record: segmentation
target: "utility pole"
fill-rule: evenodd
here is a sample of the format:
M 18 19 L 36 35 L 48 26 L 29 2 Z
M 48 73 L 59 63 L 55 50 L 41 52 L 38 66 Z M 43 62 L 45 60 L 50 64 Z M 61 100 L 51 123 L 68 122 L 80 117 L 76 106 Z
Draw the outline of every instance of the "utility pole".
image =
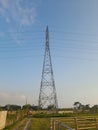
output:
M 55 83 L 53 73 L 52 64 L 50 52 L 49 43 L 49 34 L 48 25 L 46 28 L 46 36 L 45 51 L 43 64 L 42 75 L 40 88 L 39 99 L 39 108 L 44 108 L 53 109 L 53 110 L 58 108 L 57 98 L 56 93 Z

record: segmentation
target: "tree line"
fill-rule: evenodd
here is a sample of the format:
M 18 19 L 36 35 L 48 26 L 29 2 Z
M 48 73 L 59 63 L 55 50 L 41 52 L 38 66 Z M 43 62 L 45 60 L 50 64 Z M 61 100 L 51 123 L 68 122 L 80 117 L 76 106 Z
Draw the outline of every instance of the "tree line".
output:
M 38 106 L 30 105 L 31 104 L 26 104 L 22 106 L 18 105 L 8 104 L 4 106 L 0 106 L 0 110 L 10 110 L 8 111 L 15 110 L 15 111 L 18 110 L 22 110 L 27 109 L 38 110 Z
M 73 107 L 74 105 L 74 111 L 77 112 L 83 112 L 94 113 L 98 113 L 98 105 L 97 104 L 92 106 L 89 105 L 91 104 L 87 104 L 85 105 L 77 101 L 78 102 L 74 102 Z
M 73 109 L 73 111 L 79 113 L 79 112 L 86 113 L 98 113 L 98 105 L 96 105 L 90 106 L 90 104 L 86 104 L 86 105 L 83 104 L 78 101 L 76 102 L 74 102 L 73 107 L 71 110 Z M 34 105 L 26 104 L 22 106 L 18 105 L 17 105 L 8 104 L 4 106 L 0 106 L 0 110 L 9 110 L 9 111 L 13 110 L 17 111 L 15 110 L 22 110 L 26 109 L 33 110 L 39 110 L 39 108 L 39 107 Z M 48 106 L 47 110 L 49 110 L 53 108 L 52 106 Z M 61 108 L 58 108 L 58 110 L 62 110 Z M 63 110 L 65 109 L 66 111 L 66 108 L 63 108 Z M 41 108 L 40 108 L 41 111 L 43 109 Z

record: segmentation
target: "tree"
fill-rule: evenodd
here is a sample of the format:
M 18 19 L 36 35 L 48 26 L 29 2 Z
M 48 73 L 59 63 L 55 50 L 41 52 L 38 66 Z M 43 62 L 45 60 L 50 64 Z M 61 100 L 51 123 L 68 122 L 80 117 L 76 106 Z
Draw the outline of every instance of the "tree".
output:
M 78 110 L 82 109 L 83 105 L 79 102 L 74 102 L 74 107 L 77 111 Z
M 92 105 L 91 112 L 96 113 L 98 113 L 98 105 L 94 105 L 93 107 Z
M 90 108 L 90 104 L 86 104 L 85 106 L 85 110 L 89 110 Z
M 31 105 L 29 104 L 25 104 L 27 105 L 22 106 L 22 109 L 31 109 Z
M 37 106 L 33 106 L 35 105 L 31 106 L 32 110 L 38 110 L 40 108 Z
M 49 105 L 47 109 L 50 110 L 54 109 L 54 105 Z
M 9 104 L 4 107 L 6 110 L 20 110 L 21 108 L 21 106 L 17 105 L 13 105 Z

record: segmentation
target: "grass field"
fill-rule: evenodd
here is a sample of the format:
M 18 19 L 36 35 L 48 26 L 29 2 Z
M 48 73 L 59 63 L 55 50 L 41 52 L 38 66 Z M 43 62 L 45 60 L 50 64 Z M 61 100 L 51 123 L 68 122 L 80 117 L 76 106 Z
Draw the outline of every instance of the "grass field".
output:
M 32 118 L 31 124 L 29 130 L 50 130 L 50 118 Z
M 30 127 L 29 126 L 28 130 L 50 130 L 51 119 L 49 118 L 31 118 Z M 98 119 L 96 123 L 95 121 L 95 118 L 91 117 L 79 117 L 77 118 L 78 124 L 77 123 L 78 127 L 79 128 L 83 128 L 81 129 L 85 130 L 85 128 L 88 130 L 94 130 L 98 129 L 98 126 L 96 129 L 96 125 L 98 125 Z M 66 117 L 62 118 L 63 117 L 59 118 L 61 117 L 53 119 L 56 120 L 57 120 L 61 122 L 62 123 L 63 123 L 68 126 L 75 129 L 76 127 L 75 121 L 76 122 L 74 117 L 68 117 L 70 118 Z M 30 118 L 25 118 L 21 121 L 19 121 L 9 127 L 8 127 L 5 129 L 3 130 L 13 130 L 17 128 L 17 130 L 24 130 L 24 128 L 26 124 L 29 119 Z M 62 128 L 59 130 L 67 130 L 63 127 L 59 127 Z M 58 128 L 57 122 L 55 125 L 55 128 Z M 87 128 L 88 127 L 90 128 Z
M 28 118 L 23 118 L 25 119 L 20 120 L 9 126 L 2 130 L 9 130 L 18 129 L 16 130 L 20 129 L 18 130 L 23 130 L 28 120 Z
M 51 114 L 53 115 L 45 114 L 35 114 L 37 115 L 32 115 L 34 116 L 29 118 L 31 118 L 30 126 L 28 130 L 50 130 L 51 118 L 52 117 L 54 119 L 59 121 L 60 122 L 65 123 L 63 124 L 70 126 L 68 127 L 76 128 L 76 124 L 77 122 L 77 127 L 80 128 L 84 129 L 85 130 L 85 128 L 88 130 L 86 127 L 90 127 L 90 130 L 95 130 L 96 130 L 96 127 L 98 130 L 98 114 L 72 114 L 68 115 L 70 114 L 63 115 L 65 114 L 59 115 L 61 114 Z M 21 115 L 23 115 L 20 111 L 18 114 L 12 113 L 8 115 L 7 120 L 8 124 L 9 124 L 11 123 L 9 122 L 14 122 L 9 125 L 5 126 L 7 127 L 3 130 L 13 130 L 17 128 L 19 128 L 16 130 L 23 130 L 26 124 L 29 119 L 27 116 L 27 119 L 24 115 L 23 118 Z M 65 128 L 61 128 L 61 130 L 65 130 Z M 57 123 L 55 127 L 59 127 L 57 125 Z M 92 125 L 94 128 L 94 129 L 93 128 L 91 129 Z

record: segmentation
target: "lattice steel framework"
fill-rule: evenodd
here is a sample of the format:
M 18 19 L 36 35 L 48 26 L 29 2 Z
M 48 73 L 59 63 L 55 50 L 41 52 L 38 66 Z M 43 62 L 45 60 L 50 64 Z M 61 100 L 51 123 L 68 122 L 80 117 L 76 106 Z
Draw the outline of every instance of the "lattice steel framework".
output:
M 42 76 L 40 88 L 39 99 L 39 108 L 49 108 L 49 107 L 53 109 L 57 109 L 58 107 L 56 92 L 55 84 L 54 79 L 52 65 L 50 52 L 49 43 L 49 36 L 48 25 L 46 28 L 46 37 L 45 52 L 44 59 L 43 63 Z

